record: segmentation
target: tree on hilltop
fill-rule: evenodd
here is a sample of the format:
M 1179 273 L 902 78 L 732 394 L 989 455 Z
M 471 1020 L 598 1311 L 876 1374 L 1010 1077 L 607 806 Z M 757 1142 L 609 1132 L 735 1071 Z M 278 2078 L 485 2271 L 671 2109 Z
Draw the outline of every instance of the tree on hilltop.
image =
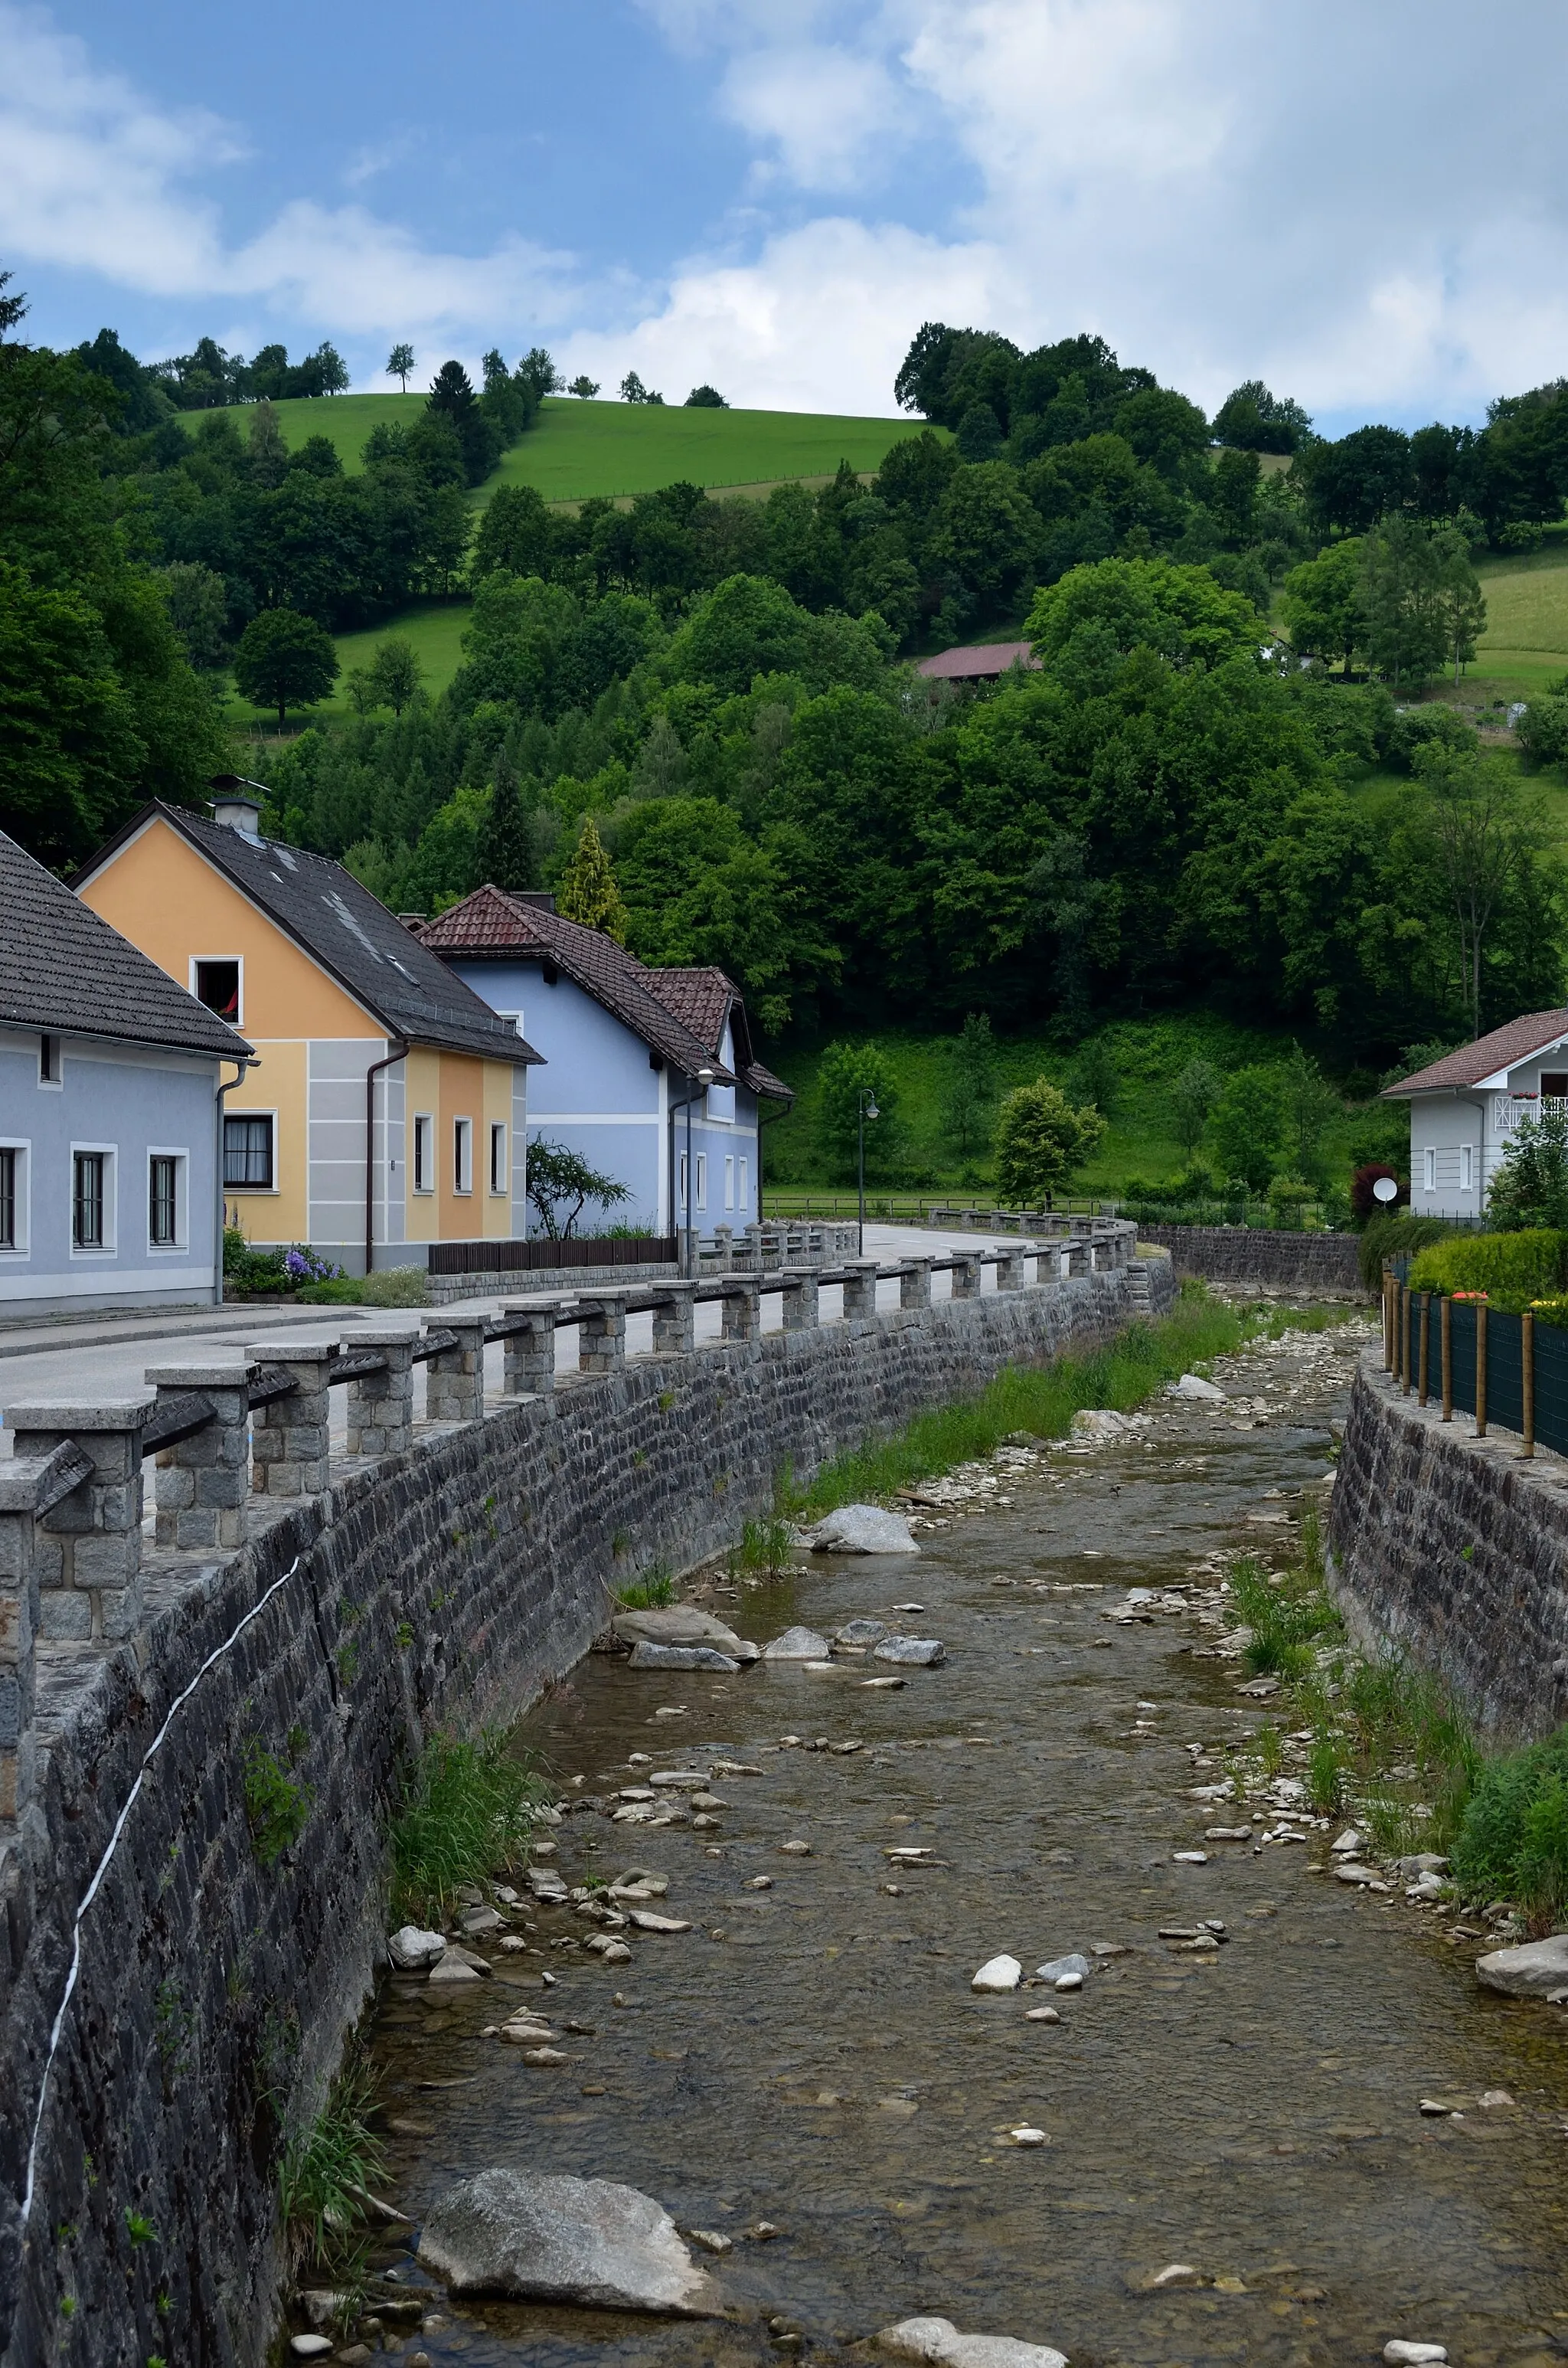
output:
M 599 382 L 594 381 L 585 374 L 579 374 L 565 391 L 576 397 L 586 400 L 597 396 L 600 391 Z
M 636 371 L 629 371 L 622 381 L 620 387 L 621 399 L 630 404 L 663 406 L 665 400 L 662 393 L 647 389 Z
M 692 389 L 686 399 L 684 407 L 729 408 L 728 401 L 713 387 L 706 382 Z
M 398 375 L 403 392 L 406 393 L 407 379 L 415 367 L 415 355 L 411 344 L 404 342 L 393 346 L 384 368 L 386 375 Z

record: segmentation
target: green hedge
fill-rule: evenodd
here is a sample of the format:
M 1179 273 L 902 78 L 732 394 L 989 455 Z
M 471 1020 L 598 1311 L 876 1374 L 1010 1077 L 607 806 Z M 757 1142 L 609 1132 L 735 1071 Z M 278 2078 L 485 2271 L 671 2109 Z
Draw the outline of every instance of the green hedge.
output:
M 1457 1235 L 1418 1251 L 1410 1271 L 1411 1289 L 1443 1292 L 1484 1292 L 1498 1302 L 1517 1301 L 1521 1308 L 1536 1298 L 1554 1294 L 1568 1278 L 1568 1233 L 1544 1228 L 1501 1234 Z
M 1390 1213 L 1377 1215 L 1369 1220 L 1359 1238 L 1358 1256 L 1360 1276 L 1365 1286 L 1375 1292 L 1380 1287 L 1383 1260 L 1411 1255 L 1433 1242 L 1449 1237 L 1454 1229 L 1440 1218 L 1414 1216 L 1404 1209 Z

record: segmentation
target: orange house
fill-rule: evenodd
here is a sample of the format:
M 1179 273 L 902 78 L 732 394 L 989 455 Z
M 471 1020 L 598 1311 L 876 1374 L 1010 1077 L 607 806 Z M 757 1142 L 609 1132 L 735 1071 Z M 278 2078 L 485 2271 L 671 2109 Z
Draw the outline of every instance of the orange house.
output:
M 354 1272 L 422 1261 L 425 1245 L 525 1235 L 527 1072 L 540 1057 L 336 861 L 259 837 L 260 791 L 255 784 L 220 776 L 210 820 L 154 802 L 144 808 L 83 868 L 73 885 L 85 903 L 213 1011 L 243 1030 L 257 1059 L 226 1098 L 223 1128 L 224 1190 L 229 1216 L 256 1246 L 310 1244 Z

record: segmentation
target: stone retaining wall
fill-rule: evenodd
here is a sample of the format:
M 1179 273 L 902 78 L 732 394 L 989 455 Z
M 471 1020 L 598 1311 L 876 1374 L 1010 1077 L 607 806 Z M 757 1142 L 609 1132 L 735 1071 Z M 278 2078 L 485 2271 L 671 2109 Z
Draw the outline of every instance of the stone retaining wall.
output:
M 1387 1639 L 1443 1678 L 1479 1725 L 1503 1738 L 1541 1734 L 1568 1715 L 1568 1461 L 1542 1451 L 1527 1462 L 1518 1436 L 1495 1429 L 1477 1440 L 1471 1417 L 1460 1415 L 1445 1425 L 1436 1403 L 1424 1409 L 1383 1371 L 1381 1347 L 1367 1351 L 1355 1383 L 1330 1509 L 1333 1585 L 1348 1615 L 1368 1640 Z
M 1239 1226 L 1165 1225 L 1139 1221 L 1139 1240 L 1169 1249 L 1176 1275 L 1270 1290 L 1367 1296 L 1358 1273 L 1357 1237 L 1347 1235 L 1283 1231 Z
M 142 2362 L 156 2353 L 187 2368 L 262 2362 L 283 2275 L 275 2206 L 280 2133 L 309 2118 L 368 1996 L 384 1928 L 383 1830 L 409 1762 L 436 1727 L 510 1720 L 581 1655 L 604 1621 L 610 1588 L 655 1558 L 683 1567 L 724 1546 L 764 1508 L 784 1458 L 803 1476 L 848 1443 L 980 1388 L 1001 1369 L 1107 1339 L 1138 1312 L 1164 1313 L 1175 1292 L 1169 1261 L 1158 1258 L 1072 1280 L 646 1359 L 540 1397 L 490 1404 L 483 1421 L 426 1428 L 403 1453 L 334 1466 L 324 1496 L 250 1508 L 251 1541 L 231 1555 L 161 1554 L 146 1564 L 146 1619 L 128 1644 L 39 1647 L 38 1782 L 0 1877 L 0 2357 L 8 2368 Z M 246 1829 L 245 1754 L 263 1752 L 311 1797 L 304 1834 L 267 1868 Z M 128 2210 L 157 2232 L 133 2244 Z M 39 2107 L 57 2015 L 61 2038 Z

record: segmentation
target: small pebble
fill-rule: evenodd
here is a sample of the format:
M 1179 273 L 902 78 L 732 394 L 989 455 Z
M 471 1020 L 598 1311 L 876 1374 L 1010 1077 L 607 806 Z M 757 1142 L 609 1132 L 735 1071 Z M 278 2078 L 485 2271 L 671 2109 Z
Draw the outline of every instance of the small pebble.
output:
M 1060 2024 L 1062 2018 L 1058 2009 L 1050 2006 L 1043 2006 L 1028 2009 L 1025 2019 L 1032 2022 Z
M 1033 2147 L 1046 2145 L 1050 2142 L 1047 2135 L 1043 2130 L 1028 2125 L 1019 2125 L 1011 2129 L 1010 2135 L 1015 2144 L 1021 2147 Z
M 1082 1989 L 1084 1977 L 1079 1973 L 1067 1973 L 1057 1977 L 1054 1984 L 1055 1989 L 1059 1992 L 1071 1992 Z
M 1414 2363 L 1442 2363 L 1448 2361 L 1448 2351 L 1441 2345 L 1415 2340 L 1393 2340 L 1385 2344 L 1381 2358 L 1392 2368 L 1414 2368 Z

